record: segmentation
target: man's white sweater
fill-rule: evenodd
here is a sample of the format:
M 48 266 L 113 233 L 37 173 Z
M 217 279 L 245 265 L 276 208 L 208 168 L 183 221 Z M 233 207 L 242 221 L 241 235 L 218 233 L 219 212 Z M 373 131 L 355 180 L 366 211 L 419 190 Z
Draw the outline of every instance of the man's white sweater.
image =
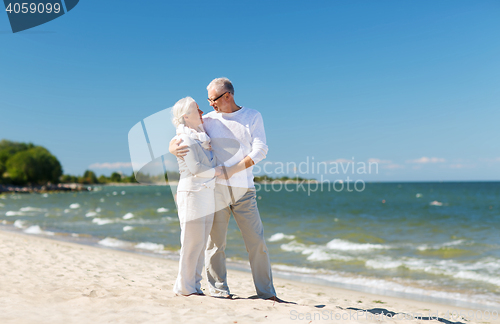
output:
M 219 164 L 223 163 L 227 168 L 234 165 L 248 156 L 257 164 L 266 157 L 268 150 L 262 116 L 258 111 L 243 107 L 237 111 L 232 113 L 222 113 L 213 111 L 203 116 L 204 128 L 211 139 L 212 148 Z M 254 188 L 253 175 L 253 166 L 245 170 L 235 174 L 228 181 L 217 178 L 217 183 L 238 187 L 247 188 Z

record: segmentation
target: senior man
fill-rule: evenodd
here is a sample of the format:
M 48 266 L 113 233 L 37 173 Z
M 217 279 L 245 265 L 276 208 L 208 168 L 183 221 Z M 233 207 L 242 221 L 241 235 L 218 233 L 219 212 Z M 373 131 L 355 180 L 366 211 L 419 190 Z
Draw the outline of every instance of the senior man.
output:
M 232 298 L 227 282 L 226 258 L 225 254 L 226 238 L 229 220 L 232 213 L 241 231 L 248 254 L 253 278 L 257 294 L 260 298 L 283 302 L 276 295 L 273 283 L 269 253 L 265 243 L 263 226 L 257 206 L 255 189 L 252 170 L 254 165 L 265 158 L 268 150 L 262 116 L 258 111 L 237 105 L 234 99 L 234 87 L 228 78 L 216 78 L 207 86 L 208 101 L 215 110 L 203 116 L 203 127 L 212 140 L 212 148 L 215 155 L 220 161 L 224 161 L 225 171 L 216 181 L 216 188 L 215 192 L 216 208 L 213 225 L 208 242 L 206 252 L 206 269 L 210 295 L 218 297 Z M 187 151 L 187 146 L 180 146 L 179 142 L 172 141 L 170 145 L 170 152 L 181 158 Z

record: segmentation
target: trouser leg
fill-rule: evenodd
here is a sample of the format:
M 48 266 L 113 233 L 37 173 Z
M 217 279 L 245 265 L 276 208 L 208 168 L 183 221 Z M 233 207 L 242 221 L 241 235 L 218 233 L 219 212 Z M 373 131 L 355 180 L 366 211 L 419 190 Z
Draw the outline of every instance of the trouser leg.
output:
M 203 192 L 180 192 L 177 197 L 179 218 L 181 229 L 181 249 L 179 263 L 179 272 L 174 287 L 174 292 L 184 295 L 195 293 L 201 293 L 201 275 L 203 264 L 203 257 L 206 244 L 206 239 L 207 221 L 210 225 L 213 218 L 213 214 L 205 215 L 213 209 L 214 203 L 214 198 L 213 190 Z
M 215 190 L 215 203 L 216 207 L 212 226 L 208 240 L 205 256 L 206 258 L 206 269 L 209 291 L 212 296 L 225 296 L 230 294 L 227 282 L 227 275 L 225 249 L 226 245 L 226 239 L 230 214 L 231 214 L 229 205 L 230 201 L 229 194 L 227 190 L 227 186 L 224 186 L 217 184 Z
M 257 295 L 262 298 L 268 298 L 276 295 L 273 283 L 270 259 L 267 247 L 265 243 L 263 226 L 257 206 L 256 197 L 256 193 L 254 189 L 249 189 L 245 195 L 232 205 L 232 211 L 235 219 L 242 234 L 248 254 Z

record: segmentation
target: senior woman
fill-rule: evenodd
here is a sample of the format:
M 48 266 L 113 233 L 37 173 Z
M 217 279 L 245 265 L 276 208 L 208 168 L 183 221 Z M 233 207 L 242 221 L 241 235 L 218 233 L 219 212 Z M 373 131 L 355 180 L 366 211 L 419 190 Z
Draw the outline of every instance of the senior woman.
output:
M 181 231 L 181 246 L 178 275 L 173 289 L 176 294 L 187 296 L 192 295 L 204 295 L 201 289 L 201 274 L 204 263 L 204 254 L 207 242 L 212 226 L 215 209 L 215 200 L 214 195 L 215 179 L 221 172 L 221 167 L 216 167 L 216 161 L 211 150 L 210 139 L 203 129 L 203 121 L 201 117 L 203 113 L 199 108 L 195 100 L 189 96 L 178 101 L 173 108 L 173 123 L 176 127 L 176 138 L 181 139 L 190 149 L 184 159 L 177 158 L 180 174 L 180 178 L 177 190 L 177 205 Z

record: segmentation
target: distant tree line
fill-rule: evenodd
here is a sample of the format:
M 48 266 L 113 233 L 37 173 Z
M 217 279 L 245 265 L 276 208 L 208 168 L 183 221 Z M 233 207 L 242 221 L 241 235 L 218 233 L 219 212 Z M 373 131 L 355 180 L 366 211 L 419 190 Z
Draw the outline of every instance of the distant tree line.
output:
M 22 186 L 27 185 L 33 186 L 40 185 L 63 183 L 102 184 L 113 182 L 133 183 L 137 182 L 133 174 L 129 176 L 124 176 L 119 173 L 115 172 L 108 177 L 102 175 L 98 178 L 93 171 L 88 170 L 81 176 L 63 175 L 63 170 L 61 164 L 57 158 L 49 152 L 46 148 L 29 143 L 14 142 L 4 139 L 0 141 L 0 184 L 9 184 Z
M 259 176 L 255 176 L 254 179 L 255 182 L 264 182 L 281 181 L 283 182 L 288 180 L 297 181 L 307 181 L 311 179 L 305 179 L 297 176 L 292 178 L 291 178 L 287 176 L 278 177 L 274 178 L 267 175 L 263 175 Z
M 63 175 L 60 179 L 61 183 L 69 183 L 92 184 L 96 184 L 119 183 L 137 183 L 137 182 L 133 174 L 129 176 L 123 175 L 117 172 L 113 172 L 110 176 L 100 175 L 98 178 L 92 170 L 86 170 L 82 176 L 67 175 L 67 174 Z

